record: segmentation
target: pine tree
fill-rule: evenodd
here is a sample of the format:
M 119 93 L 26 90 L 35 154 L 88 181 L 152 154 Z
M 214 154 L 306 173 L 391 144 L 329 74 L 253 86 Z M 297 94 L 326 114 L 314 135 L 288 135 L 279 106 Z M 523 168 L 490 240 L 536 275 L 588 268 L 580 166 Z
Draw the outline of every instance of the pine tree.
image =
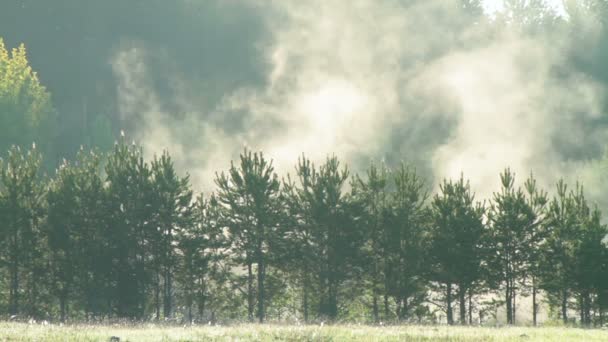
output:
M 183 230 L 187 230 L 192 224 L 192 209 L 190 203 L 192 199 L 192 194 L 189 183 L 189 176 L 181 178 L 177 175 L 172 161 L 168 153 L 164 152 L 159 158 L 155 157 L 151 164 L 152 192 L 154 199 L 155 220 L 154 235 L 152 244 L 156 244 L 156 252 L 153 257 L 156 264 L 156 282 L 161 276 L 164 282 L 163 287 L 163 315 L 166 319 L 172 317 L 173 300 L 173 275 L 177 262 L 174 250 L 177 235 Z M 159 284 L 156 284 L 156 314 L 159 318 L 159 303 L 158 294 Z
M 356 198 L 361 201 L 364 209 L 363 222 L 367 227 L 367 241 L 364 247 L 367 258 L 366 263 L 366 272 L 369 279 L 369 286 L 371 286 L 373 319 L 376 323 L 380 321 L 380 317 L 379 300 L 381 296 L 385 299 L 385 319 L 388 319 L 388 292 L 387 265 L 389 261 L 389 251 L 386 243 L 392 240 L 386 237 L 390 195 L 388 190 L 389 180 L 389 171 L 383 164 L 379 167 L 372 163 L 367 171 L 367 178 L 364 180 L 357 176 L 354 184 L 353 191 Z
M 193 215 L 191 224 L 177 233 L 177 247 L 180 252 L 179 265 L 177 276 L 182 285 L 184 294 L 184 300 L 187 312 L 187 320 L 191 323 L 194 317 L 193 308 L 197 306 L 199 319 L 203 319 L 207 309 L 217 303 L 219 298 L 215 298 L 212 292 L 214 283 L 219 279 L 218 274 L 220 270 L 219 264 L 226 257 L 224 248 L 225 240 L 217 221 L 217 201 L 213 195 L 207 200 L 200 194 L 193 205 Z
M 151 242 L 155 236 L 154 218 L 156 214 L 150 168 L 143 158 L 141 149 L 135 145 L 129 145 L 122 141 L 114 146 L 114 150 L 110 154 L 105 168 L 107 189 L 108 216 L 113 282 L 115 294 L 113 299 L 115 310 L 120 317 L 143 318 L 145 313 L 147 295 L 151 288 L 152 266 L 149 261 Z
M 107 296 L 107 290 L 105 286 L 107 275 L 103 262 L 107 257 L 104 252 L 107 248 L 107 226 L 105 222 L 104 210 L 105 206 L 103 184 L 99 175 L 100 167 L 100 156 L 93 151 L 87 152 L 81 149 L 73 163 L 64 161 L 49 184 L 47 198 L 47 218 L 44 232 L 47 239 L 52 280 L 51 287 L 60 304 L 60 321 L 66 321 L 68 314 L 70 300 L 74 307 L 80 306 L 87 316 L 91 314 L 100 314 L 103 310 L 101 304 Z
M 573 279 L 572 289 L 578 296 L 578 304 L 580 315 L 580 325 L 589 327 L 592 322 L 592 318 L 591 314 L 593 297 L 597 294 L 604 290 L 606 285 L 602 283 L 602 279 L 605 278 L 605 265 L 607 258 L 606 247 L 602 244 L 602 240 L 607 236 L 608 232 L 606 225 L 601 223 L 601 214 L 597 208 L 594 209 L 590 208 L 584 195 L 583 186 L 577 185 L 576 189 L 572 194 L 576 215 L 576 238 L 571 241 L 573 249 L 574 265 L 572 269 L 573 273 L 570 278 Z
M 530 276 L 530 269 L 535 263 L 534 253 L 536 248 L 543 237 L 540 230 L 540 222 L 538 212 L 532 202 L 530 202 L 521 188 L 515 188 L 515 175 L 507 168 L 500 176 L 502 186 L 501 191 L 495 194 L 488 213 L 488 217 L 490 229 L 488 239 L 490 246 L 488 266 L 491 276 L 491 281 L 502 285 L 505 296 L 507 319 L 507 324 L 514 324 L 515 318 L 515 297 L 518 289 L 524 286 L 526 276 Z M 528 180 L 528 187 L 530 191 L 535 191 L 531 188 L 533 180 Z M 534 201 L 541 203 L 547 201 L 542 199 L 538 198 Z
M 394 297 L 397 304 L 397 315 L 399 319 L 404 320 L 425 300 L 426 292 L 424 278 L 425 272 L 424 261 L 427 255 L 428 239 L 427 233 L 430 223 L 430 214 L 424 206 L 428 198 L 424 183 L 419 177 L 414 169 L 403 163 L 393 175 L 395 190 L 392 194 L 390 220 L 384 236 L 389 252 L 389 293 Z
M 232 237 L 234 252 L 244 258 L 248 273 L 248 312 L 251 320 L 253 312 L 253 281 L 252 264 L 257 264 L 257 317 L 260 323 L 264 322 L 266 296 L 264 283 L 268 266 L 269 254 L 273 252 L 270 248 L 276 236 L 278 218 L 278 202 L 280 191 L 280 183 L 271 162 L 265 159 L 262 153 L 252 153 L 246 150 L 240 157 L 240 162 L 237 168 L 233 163 L 228 173 L 217 174 L 216 181 L 218 188 L 218 200 L 224 207 L 223 216 L 225 225 L 227 226 Z
M 288 175 L 283 184 L 283 192 L 284 214 L 281 215 L 283 228 L 284 243 L 278 246 L 282 247 L 278 252 L 282 261 L 279 266 L 285 269 L 292 276 L 301 292 L 301 308 L 304 322 L 309 322 L 310 307 L 313 306 L 314 294 L 316 287 L 314 280 L 314 272 L 319 256 L 315 247 L 312 233 L 315 228 L 316 217 L 313 208 L 316 202 L 313 188 L 316 187 L 318 174 L 311 162 L 303 156 L 298 161 L 296 168 L 297 183 Z
M 78 216 L 80 213 L 78 200 L 76 195 L 77 189 L 76 181 L 77 173 L 76 168 L 65 161 L 60 167 L 57 172 L 56 178 L 52 180 L 47 198 L 48 204 L 47 231 L 52 278 L 52 286 L 54 294 L 58 297 L 60 308 L 60 321 L 65 322 L 68 309 L 68 300 L 74 289 L 74 285 L 77 269 L 76 262 L 80 260 L 81 255 L 75 255 L 79 249 L 76 245 L 79 237 L 77 236 L 81 223 Z
M 352 287 L 349 292 L 342 288 L 347 280 L 356 279 L 355 274 L 361 273 L 361 248 L 364 242 L 364 236 L 360 220 L 362 208 L 353 198 L 353 194 L 349 194 L 343 191 L 350 174 L 346 167 L 341 167 L 340 163 L 336 157 L 329 157 L 323 165 L 317 169 L 307 158 L 303 157 L 299 160 L 296 170 L 300 183 L 295 189 L 297 201 L 301 202 L 298 207 L 304 211 L 299 215 L 303 219 L 301 224 L 296 225 L 294 235 L 302 237 L 306 244 L 305 262 L 303 265 L 308 276 L 304 278 L 306 282 L 310 281 L 315 283 L 314 287 L 317 292 L 317 315 L 322 318 L 334 320 L 338 317 L 340 304 L 339 297 L 347 293 L 353 294 Z
M 541 273 L 541 258 L 543 250 L 542 246 L 546 239 L 547 233 L 545 226 L 548 201 L 546 192 L 538 188 L 535 178 L 531 174 L 524 184 L 527 200 L 527 204 L 532 210 L 534 219 L 531 223 L 531 226 L 524 238 L 529 244 L 525 250 L 526 254 L 527 263 L 525 268 L 526 276 L 531 282 L 528 286 L 532 293 L 532 313 L 533 325 L 536 326 L 539 306 L 537 298 Z
M 45 271 L 44 258 L 45 251 L 41 224 L 44 212 L 44 187 L 40 177 L 41 155 L 34 146 L 30 151 L 24 152 L 18 147 L 13 146 L 9 151 L 8 157 L 0 171 L 0 201 L 3 207 L 2 230 L 0 230 L 0 240 L 3 246 L 2 251 L 4 262 L 8 269 L 9 289 L 9 315 L 27 314 L 31 316 L 39 316 L 41 307 L 40 298 L 41 286 Z
M 466 295 L 469 289 L 481 277 L 481 266 L 484 250 L 483 245 L 485 230 L 482 218 L 485 210 L 480 204 L 476 204 L 468 182 L 462 177 L 456 182 L 444 180 L 440 187 L 440 193 L 435 195 L 432 202 L 433 214 L 433 221 L 431 233 L 431 267 L 430 278 L 445 285 L 446 314 L 448 324 L 454 324 L 452 306 L 454 285 L 458 285 L 458 296 L 460 307 L 460 318 L 461 324 L 466 324 Z
M 556 191 L 556 195 L 549 204 L 547 215 L 547 238 L 543 244 L 542 267 L 542 286 L 549 296 L 550 299 L 555 299 L 559 302 L 560 310 L 560 314 L 564 324 L 568 324 L 568 313 L 571 290 L 573 270 L 575 266 L 574 261 L 574 251 L 571 242 L 575 239 L 576 229 L 576 221 L 575 202 L 571 192 L 569 193 L 565 182 L 561 180 L 557 182 Z

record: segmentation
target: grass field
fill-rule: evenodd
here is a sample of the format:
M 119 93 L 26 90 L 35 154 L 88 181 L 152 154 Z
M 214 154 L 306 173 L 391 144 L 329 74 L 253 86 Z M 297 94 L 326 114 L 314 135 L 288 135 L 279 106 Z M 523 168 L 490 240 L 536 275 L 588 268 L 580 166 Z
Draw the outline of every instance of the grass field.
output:
M 24 323 L 0 323 L 0 341 L 109 341 L 112 336 L 118 337 L 121 341 L 324 341 L 608 341 L 608 331 L 553 327 L 539 328 L 513 327 L 493 328 L 430 326 L 400 326 L 378 327 L 351 325 L 327 326 L 244 325 L 219 327 L 213 326 L 175 327 L 163 327 L 152 325 L 124 326 L 107 326 L 73 325 L 68 326 L 28 324 Z

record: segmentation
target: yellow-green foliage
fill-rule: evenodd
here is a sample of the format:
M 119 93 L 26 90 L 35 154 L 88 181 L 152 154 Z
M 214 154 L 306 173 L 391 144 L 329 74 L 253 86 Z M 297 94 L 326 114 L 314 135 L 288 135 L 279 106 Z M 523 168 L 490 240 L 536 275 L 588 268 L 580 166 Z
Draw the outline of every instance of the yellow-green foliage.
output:
M 37 74 L 33 71 L 28 62 L 26 50 L 23 44 L 9 51 L 0 37 L 0 147 L 5 148 L 7 143 L 16 144 L 30 144 L 35 140 L 39 140 L 41 136 L 46 136 L 54 112 L 52 107 L 51 96 L 44 86 L 40 84 Z
M 516 327 L 492 328 L 432 326 L 399 326 L 377 327 L 351 325 L 331 326 L 250 325 L 227 326 L 223 327 L 210 326 L 166 327 L 151 325 L 130 326 L 126 325 L 100 326 L 77 325 L 71 326 L 42 325 L 19 323 L 0 323 L 0 341 L 109 341 L 112 336 L 118 337 L 122 341 L 325 341 L 590 341 L 608 341 L 608 332 L 603 330 L 587 330 L 574 328 L 552 327 L 538 328 Z

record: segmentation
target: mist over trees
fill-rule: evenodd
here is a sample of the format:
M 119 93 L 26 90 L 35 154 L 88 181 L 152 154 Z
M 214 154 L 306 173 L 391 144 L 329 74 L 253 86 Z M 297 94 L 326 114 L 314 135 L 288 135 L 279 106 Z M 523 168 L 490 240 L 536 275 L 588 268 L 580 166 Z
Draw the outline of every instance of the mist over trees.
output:
M 607 124 L 604 113 L 607 104 L 600 95 L 608 80 L 604 63 L 608 49 L 605 0 L 564 1 L 567 17 L 560 16 L 542 1 L 506 0 L 503 12 L 485 16 L 480 0 L 418 1 L 398 0 L 350 8 L 347 3 L 302 5 L 289 1 L 264 6 L 254 1 L 139 1 L 54 0 L 52 5 L 33 0 L 6 0 L 0 12 L 0 31 L 8 48 L 25 44 L 31 65 L 50 95 L 55 112 L 50 121 L 55 127 L 38 131 L 50 136 L 30 136 L 16 124 L 4 125 L 3 138 L 17 135 L 19 139 L 3 142 L 2 150 L 36 140 L 42 147 L 56 150 L 45 158 L 50 173 L 65 157 L 74 155 L 82 145 L 108 151 L 123 129 L 152 153 L 167 148 L 184 151 L 174 158 L 179 167 L 206 171 L 191 173 L 193 184 L 213 186 L 214 161 L 228 162 L 238 156 L 243 142 L 272 154 L 274 146 L 287 143 L 295 155 L 304 152 L 318 162 L 327 153 L 340 153 L 360 172 L 370 157 L 381 157 L 396 165 L 403 157 L 403 151 L 409 151 L 408 160 L 425 172 L 432 172 L 441 180 L 445 175 L 434 154 L 454 136 L 458 136 L 461 113 L 469 103 L 452 103 L 451 95 L 432 88 L 430 95 L 419 91 L 431 83 L 416 66 L 432 65 L 463 51 L 464 58 L 448 65 L 463 66 L 465 74 L 496 72 L 507 79 L 504 85 L 519 97 L 528 92 L 530 98 L 512 108 L 511 98 L 501 99 L 503 83 L 485 88 L 500 90 L 480 94 L 502 108 L 473 115 L 533 115 L 544 121 L 543 140 L 551 143 L 550 147 L 540 147 L 525 166 L 541 174 L 551 174 L 543 166 L 550 168 L 569 163 L 581 164 L 602 157 Z M 377 33 L 356 29 L 356 39 L 339 30 L 320 32 L 312 16 L 299 23 L 292 13 L 309 13 L 307 6 L 320 6 L 319 20 L 332 19 L 344 6 L 353 17 L 365 13 L 391 16 Z M 350 108 L 324 96 L 358 97 L 359 80 L 370 73 L 377 75 L 363 91 L 384 94 L 372 108 L 354 108 L 355 121 L 367 123 L 371 132 L 355 127 L 362 140 L 350 138 L 341 112 Z M 299 108 L 290 104 L 318 96 L 332 108 L 329 113 L 309 115 L 318 108 Z M 328 75 L 319 80 L 299 77 L 318 72 L 323 61 L 308 57 L 323 50 Z M 308 141 L 328 141 L 326 135 L 343 137 L 340 141 L 328 140 L 341 150 L 329 151 Z M 494 60 L 496 70 L 469 70 L 467 62 L 479 64 L 484 60 Z M 315 128 L 316 115 L 330 117 L 320 120 L 340 131 L 329 133 Z M 523 79 L 516 82 L 499 70 L 522 67 Z M 349 50 L 358 40 L 365 44 L 365 51 Z M 297 75 L 275 80 L 283 69 Z M 593 97 L 592 104 L 572 104 L 589 96 Z M 538 81 L 547 89 L 525 89 Z M 280 140 L 285 129 L 292 132 L 286 141 Z M 300 88 L 299 84 L 310 85 L 321 92 Z M 598 94 L 587 93 L 590 86 L 598 86 Z M 345 60 L 336 57 L 358 55 L 362 58 Z M 538 149 L 524 136 L 533 154 Z M 344 26 L 356 24 L 350 21 L 339 21 Z M 536 134 L 543 126 L 531 125 Z M 325 42 L 325 35 L 337 41 Z M 467 56 L 470 50 L 482 52 Z M 277 89 L 267 100 L 264 96 Z M 265 114 L 267 120 L 255 119 Z M 322 87 L 325 80 L 332 86 Z
M 545 1 L 505 0 L 501 12 L 485 14 L 482 0 L 398 0 L 386 8 L 363 3 L 347 10 L 405 14 L 407 21 L 385 20 L 392 34 L 404 29 L 408 42 L 394 42 L 391 34 L 378 41 L 378 55 L 352 54 L 352 37 L 344 30 L 345 45 L 325 38 L 310 13 L 293 19 L 292 13 L 302 10 L 294 1 L 266 7 L 254 1 L 52 1 L 9 0 L 0 5 L 0 253 L 0 318 L 75 321 L 122 319 L 190 322 L 279 321 L 446 322 L 450 324 L 475 324 L 495 321 L 503 312 L 507 324 L 523 323 L 521 308 L 529 303 L 534 325 L 541 315 L 570 324 L 602 326 L 608 305 L 608 229 L 600 211 L 607 202 L 600 181 L 608 120 L 605 90 L 608 85 L 608 2 L 604 0 L 563 1 L 565 14 L 556 13 Z M 513 97 L 487 98 L 496 117 L 486 117 L 487 102 L 462 101 L 458 87 L 487 95 L 472 74 L 485 71 L 483 61 L 501 57 L 502 45 L 517 51 L 496 62 L 499 79 L 488 83 Z M 507 125 L 520 129 L 506 133 L 510 147 L 482 139 L 469 126 L 496 119 L 500 114 L 512 119 L 480 127 Z M 451 14 L 438 28 L 419 26 L 437 40 L 413 41 L 422 13 L 434 19 Z M 499 163 L 504 169 L 488 181 L 485 170 Z M 450 178 L 441 169 L 474 170 Z M 523 130 L 526 118 L 539 118 L 532 131 Z M 320 5 L 319 17 L 336 11 L 336 6 Z M 326 58 L 327 44 L 337 49 L 338 59 Z M 259 46 L 276 48 L 270 58 L 260 52 Z M 298 55 L 294 40 L 309 49 Z M 316 75 L 317 67 L 337 76 Z M 446 156 L 465 156 L 448 164 Z M 307 54 L 318 51 L 323 63 Z M 360 95 L 371 90 L 378 98 Z M 241 148 L 250 140 L 254 150 Z M 398 88 L 399 95 L 383 91 Z

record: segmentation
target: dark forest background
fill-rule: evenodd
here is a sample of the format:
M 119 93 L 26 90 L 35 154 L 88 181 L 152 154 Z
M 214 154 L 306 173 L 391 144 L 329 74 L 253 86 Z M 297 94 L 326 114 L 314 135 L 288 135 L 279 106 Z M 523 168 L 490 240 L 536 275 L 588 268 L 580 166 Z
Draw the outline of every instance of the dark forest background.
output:
M 96 147 L 108 152 L 121 131 L 140 138 L 147 119 L 121 109 L 120 97 L 125 96 L 119 58 L 123 51 L 142 50 L 140 63 L 145 63 L 146 83 L 158 98 L 136 100 L 142 102 L 154 100 L 168 117 L 162 124 L 180 130 L 171 136 L 189 151 L 196 151 L 197 145 L 209 143 L 203 135 L 200 141 L 190 136 L 203 133 L 187 131 L 194 121 L 213 122 L 217 129 L 236 139 L 250 128 L 252 114 L 241 108 L 221 111 L 219 120 L 212 112 L 227 96 L 243 88 L 268 86 L 272 66 L 262 49 L 277 39 L 273 32 L 285 22 L 285 14 L 256 1 L 134 1 L 54 0 L 52 5 L 34 0 L 5 0 L 0 13 L 0 33 L 8 50 L 24 44 L 28 51 L 28 61 L 51 97 L 45 105 L 46 114 L 36 117 L 16 114 L 2 119 L 0 149 L 5 151 L 14 144 L 28 147 L 34 139 L 49 152 L 45 162 L 50 172 L 66 157 L 72 158 L 81 146 Z M 605 64 L 608 54 L 608 30 L 605 26 L 607 4 L 602 0 L 564 1 L 567 17 L 559 14 L 541 0 L 507 0 L 503 11 L 491 17 L 485 15 L 480 0 L 454 0 L 453 22 L 439 28 L 463 31 L 467 38 L 450 37 L 448 31 L 439 31 L 435 43 L 414 57 L 404 57 L 397 63 L 421 63 L 414 58 L 436 59 L 447 54 L 456 46 L 476 46 L 496 39 L 507 29 L 544 46 L 550 46 L 559 57 L 559 65 L 551 65 L 550 74 L 565 83 L 580 81 L 568 76 L 572 73 L 600 85 L 608 83 L 608 71 Z M 445 111 L 427 103 L 426 107 L 413 109 L 422 113 L 415 116 L 416 124 L 395 122 L 396 127 L 385 127 L 386 146 L 378 150 L 378 155 L 354 155 L 353 160 L 366 162 L 371 157 L 383 158 L 397 164 L 406 152 L 416 165 L 430 172 L 429 154 L 449 136 L 455 125 L 454 119 L 439 117 L 432 111 Z M 563 161 L 597 159 L 603 156 L 604 144 L 597 130 L 606 130 L 606 115 L 588 116 L 562 102 L 564 113 L 554 112 L 557 129 L 549 138 Z M 402 9 L 421 7 L 418 0 L 395 0 L 390 4 Z M 33 129 L 31 119 L 44 120 L 44 128 Z M 280 123 L 268 122 L 262 128 L 282 130 Z M 232 159 L 238 155 L 240 148 L 229 151 Z M 606 105 L 602 96 L 598 100 L 604 111 Z M 579 132 L 574 139 L 569 134 L 573 129 Z M 188 105 L 179 102 L 184 96 L 188 97 Z M 146 104 L 137 102 L 143 112 Z M 404 116 L 410 108 L 403 107 Z M 197 112 L 192 107 L 205 108 Z M 132 69 L 139 65 L 127 64 Z

